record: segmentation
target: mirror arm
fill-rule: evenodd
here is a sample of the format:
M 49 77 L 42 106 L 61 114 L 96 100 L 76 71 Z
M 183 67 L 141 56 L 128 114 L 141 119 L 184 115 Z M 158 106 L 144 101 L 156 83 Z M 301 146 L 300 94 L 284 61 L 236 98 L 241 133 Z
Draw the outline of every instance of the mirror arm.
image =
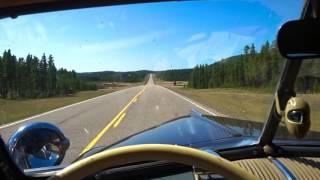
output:
M 280 79 L 277 86 L 277 92 L 275 95 L 275 99 L 271 108 L 271 110 L 268 118 L 266 123 L 265 123 L 260 136 L 258 142 L 262 147 L 266 145 L 271 145 L 274 137 L 276 133 L 278 125 L 281 120 L 281 118 L 287 102 L 291 97 L 295 97 L 295 93 L 294 89 L 295 81 L 298 75 L 300 67 L 302 63 L 302 60 L 286 60 L 286 62 Z M 279 108 L 276 107 L 278 106 Z
M 286 106 L 287 101 L 292 97 L 296 97 L 295 88 L 295 83 L 296 79 L 298 76 L 299 70 L 301 66 L 303 60 L 287 60 L 280 80 L 278 85 L 278 89 L 275 97 L 278 104 L 277 105 L 277 113 L 282 116 L 282 111 L 284 111 Z

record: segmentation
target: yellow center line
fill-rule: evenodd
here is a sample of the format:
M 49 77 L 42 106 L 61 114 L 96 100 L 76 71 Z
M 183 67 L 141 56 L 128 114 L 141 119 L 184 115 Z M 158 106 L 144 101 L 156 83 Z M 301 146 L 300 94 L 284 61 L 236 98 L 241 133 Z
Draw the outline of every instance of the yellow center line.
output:
M 116 128 L 121 122 L 124 118 L 126 114 L 125 111 L 114 124 L 113 127 L 114 128 Z
M 112 126 L 119 118 L 121 118 L 122 114 L 124 113 L 123 117 L 122 120 L 123 119 L 125 114 L 124 112 L 127 110 L 130 105 L 136 101 L 137 101 L 138 97 L 143 93 L 147 86 L 144 86 L 144 88 L 136 94 L 122 110 L 106 125 L 92 140 L 82 151 L 80 154 L 81 155 L 92 148 L 102 137 Z M 119 120 L 120 122 L 116 124 L 118 126 L 121 121 Z
M 135 98 L 133 101 L 134 104 L 138 99 L 139 98 Z

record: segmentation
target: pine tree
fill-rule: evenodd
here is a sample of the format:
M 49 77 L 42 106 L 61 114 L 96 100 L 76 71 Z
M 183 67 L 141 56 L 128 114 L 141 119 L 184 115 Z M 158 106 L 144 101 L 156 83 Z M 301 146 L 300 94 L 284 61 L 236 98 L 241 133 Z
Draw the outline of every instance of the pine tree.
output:
M 48 92 L 47 87 L 47 62 L 45 54 L 44 53 L 40 61 L 39 66 L 39 74 L 38 72 L 39 77 L 37 78 L 39 78 L 39 82 L 40 96 L 43 97 L 47 97 Z
M 33 88 L 32 86 L 33 93 L 33 97 L 41 97 L 41 83 L 40 66 L 40 62 L 38 58 L 39 57 L 33 56 L 32 57 L 32 73 L 31 71 L 32 75 L 31 79 L 33 82 Z
M 3 90 L 6 85 L 4 79 L 4 64 L 2 56 L 0 56 L 0 97 L 3 97 L 3 93 L 2 95 Z
M 6 98 L 8 93 L 8 77 L 7 79 L 8 74 L 7 70 L 8 58 L 7 51 L 5 51 L 3 52 L 2 61 L 2 78 L 1 95 L 2 97 Z
M 55 92 L 57 80 L 56 74 L 57 72 L 54 62 L 53 56 L 51 55 L 49 55 L 48 60 L 48 71 L 47 82 L 48 96 L 52 96 L 55 95 L 56 92 Z
M 16 73 L 17 91 L 17 97 L 21 98 L 25 98 L 27 94 L 26 95 L 28 86 L 27 84 L 29 83 L 27 77 L 28 75 L 26 71 L 27 71 L 26 64 L 23 58 L 19 58 L 17 64 Z

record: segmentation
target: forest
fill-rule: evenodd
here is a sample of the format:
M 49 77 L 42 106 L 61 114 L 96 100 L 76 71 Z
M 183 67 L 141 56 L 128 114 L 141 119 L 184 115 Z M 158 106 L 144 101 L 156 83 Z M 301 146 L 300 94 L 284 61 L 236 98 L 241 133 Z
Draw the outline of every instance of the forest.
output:
M 136 82 L 140 82 L 144 81 L 146 76 L 151 73 L 153 73 L 153 71 L 145 70 L 141 70 L 139 71 L 135 71 L 119 72 L 111 71 L 93 72 L 79 73 L 78 75 L 81 79 L 89 81 L 96 81 L 115 82 L 129 82 L 133 83 Z
M 174 70 L 170 70 L 160 71 L 156 72 L 156 77 L 157 77 L 163 80 L 168 81 L 188 81 L 190 77 L 190 75 L 192 71 L 192 69 L 172 69 Z
M 244 46 L 244 53 L 239 55 L 220 60 L 210 65 L 197 65 L 193 70 L 190 77 L 188 85 L 193 88 L 201 89 L 204 88 L 225 88 L 248 87 L 274 87 L 279 77 L 282 66 L 283 66 L 284 60 L 280 54 L 274 42 L 271 45 L 267 40 L 262 46 L 260 52 L 257 51 L 254 44 Z
M 192 69 L 173 69 L 175 70 L 154 71 L 147 70 L 133 71 L 121 72 L 109 71 L 95 72 L 79 73 L 78 76 L 82 79 L 90 81 L 97 81 L 116 82 L 140 82 L 144 81 L 146 76 L 149 74 L 154 73 L 159 78 L 166 81 L 188 81 L 191 73 Z
M 219 88 L 248 88 L 273 89 L 278 81 L 285 59 L 280 54 L 275 42 L 270 43 L 266 41 L 258 52 L 254 44 L 246 45 L 243 49 L 243 53 L 217 61 L 210 65 L 206 64 L 198 65 L 191 69 L 179 69 L 156 72 L 157 77 L 166 81 L 188 81 L 188 86 L 196 89 Z M 311 60 L 305 60 L 303 63 L 296 81 L 296 91 L 306 93 L 320 92 L 320 59 L 313 59 Z
M 92 83 L 87 82 L 80 80 L 77 76 L 77 74 L 74 70 L 70 71 L 62 68 L 58 69 L 55 66 L 54 62 L 54 58 L 51 54 L 47 57 L 44 53 L 40 59 L 34 55 L 28 54 L 25 59 L 21 57 L 17 58 L 10 50 L 5 50 L 0 58 L 0 97 L 7 99 L 39 98 L 49 97 L 56 96 L 61 96 L 71 94 L 81 90 L 92 90 L 96 89 L 96 85 Z

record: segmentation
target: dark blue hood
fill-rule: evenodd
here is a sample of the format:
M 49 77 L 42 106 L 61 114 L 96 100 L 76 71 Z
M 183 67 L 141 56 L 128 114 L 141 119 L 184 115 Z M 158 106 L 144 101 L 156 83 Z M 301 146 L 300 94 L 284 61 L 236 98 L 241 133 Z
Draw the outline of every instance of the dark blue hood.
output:
M 186 117 L 182 117 L 177 119 L 172 120 L 161 125 L 152 128 L 131 136 L 122 140 L 121 141 L 107 147 L 100 147 L 94 148 L 84 154 L 81 158 L 83 158 L 102 151 L 118 147 L 141 144 L 170 144 L 179 145 L 197 148 L 209 147 L 214 149 L 214 147 L 224 148 L 247 145 L 251 145 L 256 142 L 256 138 L 247 136 L 243 136 L 243 132 L 248 132 L 248 130 L 239 128 L 238 126 L 233 126 L 232 124 L 229 126 L 223 126 L 227 123 L 216 117 L 210 119 L 201 115 L 201 114 L 195 111 L 192 111 L 191 115 Z M 250 128 L 255 130 L 250 130 L 252 136 L 252 132 L 259 131 L 260 127 L 255 127 L 251 125 Z M 219 121 L 223 124 L 218 123 Z
M 193 112 L 191 116 L 187 117 L 183 117 L 166 123 L 157 127 L 147 130 L 143 132 L 130 137 L 110 147 L 114 148 L 118 147 L 139 144 L 174 144 L 193 147 L 201 143 L 209 141 L 229 138 L 236 137 L 241 135 L 232 129 L 224 126 L 216 122 L 203 117 L 195 112 Z

